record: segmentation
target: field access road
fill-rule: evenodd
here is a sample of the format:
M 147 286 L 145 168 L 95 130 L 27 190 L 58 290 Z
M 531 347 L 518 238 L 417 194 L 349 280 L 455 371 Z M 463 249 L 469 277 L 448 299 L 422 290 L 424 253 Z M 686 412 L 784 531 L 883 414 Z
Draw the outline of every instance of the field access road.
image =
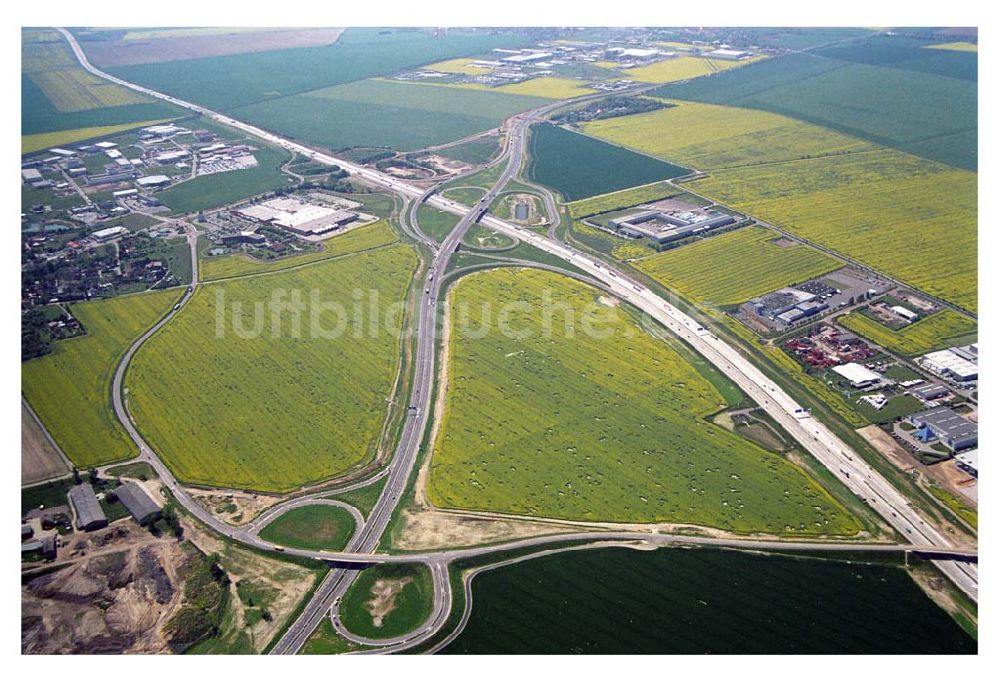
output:
M 494 188 L 473 208 L 435 194 L 425 200 L 436 208 L 459 215 L 462 219 L 439 249 L 434 260 L 446 262 L 469 226 L 476 221 L 565 260 L 607 284 L 615 293 L 685 340 L 738 385 L 828 469 L 896 529 L 919 548 L 957 551 L 946 537 L 925 522 L 894 487 L 856 455 L 853 450 L 807 412 L 741 354 L 653 292 L 630 281 L 621 274 L 561 243 L 528 231 L 486 213 L 486 207 L 523 161 L 526 129 L 534 120 L 527 114 L 512 126 L 508 141 L 509 165 Z M 416 426 L 408 420 L 384 492 L 363 530 L 345 552 L 329 559 L 333 561 L 385 561 L 392 556 L 371 554 L 387 524 L 400 492 L 404 488 L 415 459 L 404 452 L 417 447 L 425 425 L 433 375 L 434 347 L 434 307 L 441 279 L 433 274 L 445 266 L 429 268 L 428 286 L 420 311 L 416 372 L 411 398 Z M 411 199 L 421 199 L 426 191 L 373 169 L 346 161 L 205 108 L 107 74 L 90 65 L 72 34 L 60 28 L 83 68 L 97 76 L 192 111 L 323 164 L 335 165 L 354 175 Z M 328 581 L 351 570 L 339 570 L 327 577 L 296 623 L 274 649 L 280 653 L 293 653 L 305 640 L 304 628 L 317 626 L 322 615 L 330 605 Z M 113 391 L 116 412 L 140 450 L 141 456 L 159 470 L 167 470 L 142 440 L 121 404 L 120 391 L 124 367 L 142 342 L 170 318 L 171 312 L 132 346 L 116 372 Z M 941 570 L 974 600 L 978 593 L 978 567 L 967 563 L 935 561 Z M 245 533 L 233 534 L 234 528 L 221 523 L 178 488 L 168 472 L 162 475 L 184 506 L 195 505 L 195 514 L 209 526 L 259 548 L 255 537 Z M 565 104 L 558 101 L 533 114 Z M 726 545 L 717 539 L 704 539 L 716 546 Z M 487 546 L 488 551 L 502 550 L 503 546 Z M 434 556 L 425 554 L 422 561 L 434 560 Z M 747 543 L 736 539 L 738 548 Z

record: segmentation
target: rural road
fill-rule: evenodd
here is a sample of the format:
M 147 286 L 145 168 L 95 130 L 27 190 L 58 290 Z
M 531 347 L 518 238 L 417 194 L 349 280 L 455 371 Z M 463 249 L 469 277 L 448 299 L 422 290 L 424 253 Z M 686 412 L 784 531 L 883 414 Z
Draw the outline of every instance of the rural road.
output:
M 411 473 L 427 421 L 434 373 L 434 343 L 437 299 L 441 283 L 440 275 L 468 227 L 477 222 L 560 258 L 591 275 L 685 341 L 734 381 L 818 460 L 916 546 L 881 546 L 903 550 L 963 552 L 926 523 L 889 482 L 868 466 L 843 442 L 738 352 L 661 297 L 562 243 L 520 228 L 487 213 L 487 206 L 518 170 L 524 157 L 526 128 L 536 119 L 524 114 L 512 126 L 508 141 L 509 162 L 501 178 L 473 208 L 438 195 L 426 195 L 426 203 L 462 218 L 437 251 L 428 273 L 426 292 L 421 295 L 411 408 L 382 494 L 361 531 L 356 533 L 345 553 L 332 554 L 287 550 L 291 553 L 339 562 L 418 561 L 448 561 L 447 553 L 426 553 L 410 555 L 379 555 L 374 553 Z M 94 75 L 194 112 L 324 164 L 334 165 L 411 200 L 423 200 L 427 192 L 371 168 L 348 162 L 205 108 L 111 76 L 91 66 L 72 34 L 60 28 L 82 66 Z M 112 385 L 115 413 L 140 450 L 140 457 L 154 466 L 181 504 L 211 528 L 253 547 L 272 548 L 250 533 L 222 523 L 188 495 L 139 434 L 122 401 L 122 381 L 129 362 L 139 347 L 189 301 L 193 294 L 186 292 L 179 304 L 130 347 L 116 371 Z M 355 569 L 336 569 L 329 574 L 296 622 L 276 645 L 272 653 L 295 653 L 337 598 L 357 574 Z M 978 566 L 969 563 L 934 561 L 937 566 L 975 601 L 978 594 Z M 484 546 L 483 553 L 527 546 L 533 539 L 512 544 Z M 435 610 L 451 595 L 435 586 Z M 704 539 L 702 545 L 726 546 L 725 539 Z M 547 544 L 581 535 L 548 536 Z M 565 103 L 557 102 L 533 112 L 536 116 Z M 732 547 L 755 547 L 740 539 L 733 539 Z M 646 536 L 652 543 L 667 543 L 662 536 Z M 606 532 L 588 537 L 608 539 Z M 799 544 L 804 548 L 816 549 L 816 544 Z M 852 543 L 845 548 L 869 549 Z M 477 549 L 462 551 L 467 557 Z M 635 532 L 621 537 L 635 539 Z

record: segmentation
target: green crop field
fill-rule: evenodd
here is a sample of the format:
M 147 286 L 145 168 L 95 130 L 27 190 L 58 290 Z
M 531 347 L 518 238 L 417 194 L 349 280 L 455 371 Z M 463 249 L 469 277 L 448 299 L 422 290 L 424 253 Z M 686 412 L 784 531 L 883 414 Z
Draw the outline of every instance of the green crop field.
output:
M 265 272 L 271 272 L 296 267 L 325 259 L 383 246 L 397 242 L 398 238 L 386 221 L 380 221 L 373 224 L 357 228 L 327 240 L 322 251 L 293 256 L 288 256 L 272 261 L 260 261 L 241 254 L 202 258 L 199 262 L 201 280 L 216 280 Z
M 864 337 L 898 354 L 906 356 L 915 356 L 941 348 L 975 342 L 978 323 L 950 309 L 945 309 L 898 330 L 894 330 L 870 318 L 858 313 L 852 313 L 838 317 L 836 321 L 847 329 Z
M 21 60 L 21 134 L 26 137 L 55 132 L 66 132 L 94 127 L 114 126 L 142 122 L 153 125 L 156 121 L 184 114 L 179 109 L 93 75 L 79 66 L 68 45 L 56 31 L 49 29 L 31 29 L 22 31 Z M 38 140 L 28 146 L 37 146 Z M 73 140 L 80 139 L 79 132 Z
M 975 312 L 977 305 L 977 260 L 969 254 L 977 250 L 977 173 L 956 169 L 891 150 L 878 151 L 771 165 L 718 171 L 696 183 L 697 191 L 786 229 L 802 237 L 846 255 L 920 289 Z
M 457 224 L 460 219 L 458 216 L 447 212 L 440 211 L 424 203 L 417 208 L 417 218 L 419 227 L 422 232 L 432 239 L 440 243 L 444 240 Z
M 56 342 L 52 353 L 22 364 L 22 392 L 63 451 L 78 467 L 91 467 L 134 456 L 137 450 L 117 421 L 111 406 L 111 383 L 115 368 L 130 344 L 152 325 L 177 301 L 178 291 L 164 291 L 123 296 L 113 299 L 74 304 L 70 312 L 84 325 L 87 335 Z
M 620 261 L 631 260 L 649 256 L 655 253 L 654 249 L 630 239 L 621 238 L 601 230 L 580 222 L 574 221 L 570 223 L 570 231 L 572 239 L 594 250 L 607 254 Z
M 293 548 L 339 551 L 345 547 L 353 534 L 356 525 L 352 515 L 342 508 L 330 505 L 315 504 L 303 506 L 289 511 L 268 524 L 260 531 L 260 537 L 275 544 Z
M 390 392 L 400 362 L 400 333 L 380 320 L 404 297 L 417 261 L 412 248 L 400 245 L 313 264 L 277 274 L 238 278 L 200 287 L 184 310 L 138 352 L 128 375 L 131 409 L 142 432 L 180 480 L 201 484 L 281 492 L 337 475 L 370 459 L 376 450 Z M 275 312 L 271 299 L 291 301 L 297 292 L 305 308 L 298 315 L 287 308 Z M 377 294 L 377 308 L 372 308 L 371 294 Z
M 773 58 L 713 76 L 661 87 L 650 93 L 666 98 L 690 100 L 770 111 L 829 128 L 882 145 L 908 151 L 961 168 L 974 170 L 977 165 L 977 84 L 973 81 L 902 68 L 851 62 L 801 53 Z M 950 139 L 951 143 L 923 144 L 932 139 Z
M 842 267 L 842 262 L 827 254 L 807 246 L 798 244 L 786 246 L 773 243 L 780 235 L 760 226 L 752 226 L 707 238 L 695 243 L 653 255 L 635 265 L 665 286 L 675 290 L 695 301 L 724 305 L 733 305 L 784 286 L 800 283 Z
M 414 630 L 430 615 L 433 595 L 433 581 L 429 570 L 426 566 L 417 564 L 381 564 L 364 570 L 345 594 L 340 609 L 340 620 L 348 630 L 364 637 L 375 638 L 390 638 Z M 395 593 L 391 610 L 379 604 L 379 595 L 373 591 L 373 587 L 381 582 L 400 587 Z M 380 613 L 387 611 L 377 626 L 374 622 L 373 611 Z
M 621 548 L 558 553 L 479 574 L 472 583 L 473 606 L 467 627 L 442 653 L 456 654 L 976 654 L 978 644 L 921 590 L 902 567 L 877 563 L 836 561 L 702 549 L 642 552 Z
M 484 164 L 497 155 L 499 147 L 497 137 L 487 137 L 435 151 L 435 154 L 448 158 L 474 165 Z
M 265 147 L 253 152 L 258 161 L 258 166 L 254 168 L 217 173 L 198 177 L 168 188 L 157 193 L 156 197 L 176 213 L 188 213 L 216 208 L 269 191 L 289 186 L 290 178 L 281 171 L 280 166 L 290 158 L 290 154 L 283 150 L 269 147 Z
M 736 61 L 719 60 L 700 57 L 682 56 L 674 59 L 669 59 L 648 65 L 624 70 L 624 77 L 641 82 L 663 84 L 696 78 L 748 65 L 752 60 Z
M 561 193 L 568 202 L 685 175 L 689 170 L 550 124 L 542 124 L 532 128 L 530 139 L 530 161 L 526 174 L 531 181 L 543 184 Z M 593 171 L 596 166 L 601 171 Z
M 939 43 L 927 39 L 899 36 L 878 35 L 864 39 L 829 46 L 813 51 L 820 56 L 855 63 L 883 66 L 932 74 L 975 82 L 978 78 L 978 59 L 975 51 L 951 50 L 942 50 Z
M 440 507 L 593 521 L 668 522 L 704 525 L 741 533 L 763 532 L 803 535 L 847 535 L 857 533 L 858 523 L 799 467 L 704 419 L 727 406 L 725 398 L 670 345 L 647 334 L 621 309 L 600 304 L 597 291 L 581 283 L 545 271 L 504 269 L 469 275 L 458 282 L 448 297 L 453 316 L 448 347 L 448 381 L 441 429 L 435 441 L 427 494 Z M 499 306 L 493 321 L 485 316 L 491 306 Z M 566 327 L 568 313 L 574 316 L 571 333 Z
M 446 35 L 435 35 L 433 31 L 424 29 L 404 29 L 352 28 L 345 31 L 333 45 L 287 49 L 108 68 L 112 74 L 214 109 L 225 109 L 391 73 L 401 70 L 456 57 L 489 52 L 492 48 L 528 45 L 529 37 L 510 33 L 488 34 L 459 29 L 448 31 Z
M 601 213 L 613 211 L 640 204 L 664 199 L 675 196 L 682 192 L 674 186 L 665 182 L 655 183 L 617 191 L 575 201 L 567 204 L 571 217 L 577 219 Z
M 772 113 L 742 108 L 699 103 L 674 101 L 675 106 L 645 113 L 601 120 L 585 123 L 581 128 L 587 134 L 691 167 L 706 170 L 736 166 L 751 165 L 876 149 L 873 144 L 829 129 Z
M 413 150 L 458 139 L 497 127 L 506 117 L 542 104 L 544 99 L 487 91 L 474 91 L 387 80 L 374 79 L 350 83 L 241 108 L 239 114 L 243 119 L 296 138 L 337 150 L 354 147 L 389 147 L 400 150 Z

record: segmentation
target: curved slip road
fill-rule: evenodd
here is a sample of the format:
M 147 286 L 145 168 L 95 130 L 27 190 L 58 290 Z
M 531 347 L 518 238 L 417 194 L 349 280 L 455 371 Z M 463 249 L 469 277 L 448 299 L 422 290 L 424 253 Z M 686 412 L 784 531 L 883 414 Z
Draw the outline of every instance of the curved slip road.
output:
M 916 546 L 957 551 L 947 538 L 925 522 L 896 489 L 854 454 L 850 448 L 807 412 L 733 348 L 727 345 L 662 298 L 564 244 L 527 231 L 486 213 L 486 207 L 518 169 L 524 156 L 525 131 L 537 116 L 566 103 L 556 102 L 536 111 L 516 117 L 509 136 L 510 163 L 498 182 L 474 208 L 432 193 L 424 201 L 439 209 L 460 215 L 462 220 L 437 251 L 434 261 L 445 264 L 466 230 L 475 221 L 562 258 L 607 284 L 615 293 L 682 338 L 725 373 L 827 468 Z M 388 561 L 385 556 L 371 554 L 390 518 L 412 467 L 426 421 L 433 373 L 434 306 L 441 279 L 434 280 L 433 272 L 445 269 L 436 265 L 430 267 L 427 291 L 420 312 L 416 374 L 411 401 L 415 415 L 408 417 L 390 473 L 390 480 L 363 531 L 335 561 Z M 108 75 L 90 65 L 74 37 L 60 28 L 82 66 L 94 75 L 193 111 L 321 163 L 340 166 L 346 171 L 410 199 L 422 199 L 427 192 L 378 171 L 343 160 L 205 108 Z M 156 468 L 181 503 L 209 526 L 249 545 L 264 547 L 253 537 L 221 523 L 177 487 L 176 481 L 140 437 L 120 400 L 121 377 L 136 348 L 173 316 L 173 311 L 131 347 L 115 375 L 114 394 L 116 413 L 139 448 L 141 457 Z M 317 626 L 324 609 L 332 606 L 333 579 L 344 577 L 345 571 L 331 572 L 292 629 L 279 642 L 274 652 L 291 654 L 307 637 L 302 628 Z M 963 563 L 935 562 L 943 572 L 974 600 L 978 597 L 978 566 Z M 578 98 L 574 103 L 607 95 L 603 94 Z M 722 544 L 714 538 L 706 545 Z

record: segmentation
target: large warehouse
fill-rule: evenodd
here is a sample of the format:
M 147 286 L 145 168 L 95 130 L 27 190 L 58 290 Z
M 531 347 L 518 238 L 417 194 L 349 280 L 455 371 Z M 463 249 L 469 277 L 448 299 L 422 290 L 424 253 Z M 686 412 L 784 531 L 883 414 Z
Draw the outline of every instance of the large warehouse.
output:
M 107 525 L 108 521 L 90 484 L 86 483 L 72 487 L 67 494 L 70 503 L 76 516 L 76 526 L 78 530 L 89 531 L 101 528 Z
M 646 237 L 661 244 L 704 232 L 737 222 L 734 216 L 713 210 L 693 208 L 673 211 L 649 210 L 611 220 L 610 225 L 625 234 L 635 237 Z
M 955 381 L 962 382 L 978 380 L 978 343 L 967 346 L 946 349 L 926 354 L 920 360 L 920 364 L 930 371 Z
M 978 428 L 977 424 L 959 415 L 950 409 L 942 407 L 923 411 L 909 416 L 909 423 L 919 430 L 929 430 L 932 434 L 931 439 L 937 439 L 948 448 L 955 452 L 974 447 L 978 445 Z
M 877 373 L 858 363 L 849 363 L 835 366 L 831 369 L 836 373 L 849 381 L 852 387 L 857 388 L 864 388 L 875 384 L 881 382 L 881 376 Z
M 140 485 L 129 482 L 121 485 L 114 493 L 137 522 L 143 526 L 160 517 L 160 508 Z
M 287 229 L 299 235 L 319 235 L 337 230 L 359 218 L 354 212 L 304 202 L 294 198 L 276 198 L 259 204 L 236 210 L 238 215 L 256 222 L 271 224 Z

